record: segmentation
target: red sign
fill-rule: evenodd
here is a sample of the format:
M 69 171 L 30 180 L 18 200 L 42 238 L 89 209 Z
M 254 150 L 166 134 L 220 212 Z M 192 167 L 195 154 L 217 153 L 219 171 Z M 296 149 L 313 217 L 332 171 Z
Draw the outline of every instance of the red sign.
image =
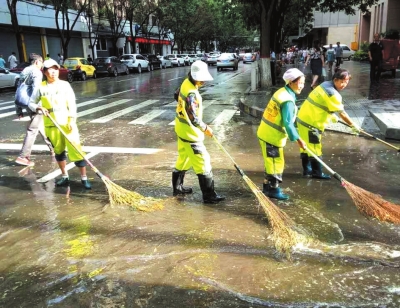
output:
M 135 42 L 139 43 L 154 44 L 160 44 L 169 45 L 170 43 L 171 42 L 167 40 L 149 39 L 141 37 L 136 37 Z M 130 35 L 127 39 L 128 41 L 132 41 L 132 37 Z

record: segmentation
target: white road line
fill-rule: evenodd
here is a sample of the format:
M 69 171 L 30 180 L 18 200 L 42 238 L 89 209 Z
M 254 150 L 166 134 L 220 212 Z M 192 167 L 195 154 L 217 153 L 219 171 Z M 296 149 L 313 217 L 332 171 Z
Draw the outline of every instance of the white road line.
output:
M 15 109 L 14 111 L 1 114 L 0 113 L 0 118 L 4 118 L 12 115 L 16 115 Z
M 58 169 L 54 171 L 41 178 L 37 180 L 37 182 L 42 183 L 48 182 L 48 181 L 53 179 L 60 175 L 61 175 L 61 173 L 60 169 Z M 100 153 L 92 152 L 90 153 L 89 153 L 85 156 L 88 160 L 89 159 Z M 75 164 L 72 162 L 66 165 L 66 170 L 70 170 L 75 167 Z
M 139 125 L 143 125 L 160 115 L 166 111 L 164 110 L 153 110 L 143 116 L 136 119 L 128 123 L 129 124 Z
M 103 96 L 97 97 L 99 98 L 103 98 L 116 95 L 123 93 L 135 91 L 135 89 L 128 89 L 130 90 L 122 91 L 123 92 L 118 92 L 111 94 Z
M 227 122 L 236 114 L 237 110 L 232 110 L 226 109 L 219 113 L 219 115 L 212 121 L 211 125 L 220 125 Z
M 207 100 L 203 101 L 203 110 L 211 105 L 216 101 L 214 100 Z M 168 124 L 169 125 L 175 125 L 175 118 L 173 121 Z
M 174 79 L 169 79 L 168 81 L 176 80 L 177 79 L 181 79 L 185 77 L 183 75 L 182 77 L 172 78 Z
M 124 104 L 129 101 L 131 101 L 131 99 L 123 99 L 107 104 L 103 105 L 93 108 L 80 112 L 77 115 L 77 117 L 80 117 L 97 112 L 105 109 L 123 104 Z
M 159 100 L 147 100 L 137 105 L 126 108 L 113 113 L 103 117 L 99 118 L 95 120 L 89 121 L 92 123 L 104 123 L 121 116 L 129 113 L 133 111 L 147 106 L 153 104 Z
M 104 99 L 94 99 L 92 100 L 91 100 L 80 103 L 77 104 L 77 108 L 78 108 L 92 104 L 106 100 Z M 30 117 L 28 116 L 26 116 L 20 119 L 15 119 L 12 121 L 30 121 Z
M 177 102 L 175 101 L 174 101 L 170 103 L 164 106 L 168 107 L 176 107 L 177 106 Z
M 1 107 L 0 106 L 0 110 L 10 109 L 11 108 L 15 108 L 15 104 L 12 104 L 12 105 Z
M 153 154 L 162 151 L 162 149 L 150 148 L 138 148 L 116 147 L 111 147 L 89 146 L 83 146 L 82 148 L 84 152 L 91 153 L 91 152 L 102 153 L 135 154 Z M 20 150 L 23 144 L 7 143 L 0 143 L 0 150 Z M 45 145 L 38 145 L 34 144 L 32 148 L 33 151 L 45 151 L 49 152 L 49 148 Z
M 6 105 L 4 104 L 14 103 L 14 101 L 8 101 L 0 103 L 0 105 Z

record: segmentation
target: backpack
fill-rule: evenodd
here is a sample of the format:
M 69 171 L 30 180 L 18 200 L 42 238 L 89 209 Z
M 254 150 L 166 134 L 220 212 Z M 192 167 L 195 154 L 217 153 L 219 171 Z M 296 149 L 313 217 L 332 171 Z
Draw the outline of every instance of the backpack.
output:
M 26 81 L 30 78 L 32 74 L 29 74 L 22 83 L 20 83 L 17 89 L 15 96 L 15 104 L 20 107 L 24 107 L 23 108 L 27 107 L 31 96 L 32 96 L 33 90 L 33 85 L 31 84 L 27 84 Z

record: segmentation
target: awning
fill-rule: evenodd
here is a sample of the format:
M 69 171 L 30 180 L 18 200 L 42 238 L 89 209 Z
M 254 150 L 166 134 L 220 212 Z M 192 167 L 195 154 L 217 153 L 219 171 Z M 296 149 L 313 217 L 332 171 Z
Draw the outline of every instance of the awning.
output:
M 160 44 L 169 45 L 172 43 L 168 40 L 151 39 L 140 37 L 136 37 L 135 40 L 135 42 L 139 43 L 154 44 Z M 132 41 L 133 40 L 132 36 L 130 36 L 126 38 L 128 41 Z

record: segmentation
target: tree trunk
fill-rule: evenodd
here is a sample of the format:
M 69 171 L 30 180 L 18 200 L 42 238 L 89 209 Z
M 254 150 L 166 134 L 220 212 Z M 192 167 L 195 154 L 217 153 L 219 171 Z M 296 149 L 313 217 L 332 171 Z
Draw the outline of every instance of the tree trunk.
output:
M 27 61 L 25 53 L 23 47 L 23 39 L 22 34 L 23 34 L 18 22 L 17 12 L 16 8 L 17 0 L 8 0 L 7 3 L 9 10 L 12 24 L 16 39 L 18 51 L 18 59 L 20 63 L 26 61 Z

